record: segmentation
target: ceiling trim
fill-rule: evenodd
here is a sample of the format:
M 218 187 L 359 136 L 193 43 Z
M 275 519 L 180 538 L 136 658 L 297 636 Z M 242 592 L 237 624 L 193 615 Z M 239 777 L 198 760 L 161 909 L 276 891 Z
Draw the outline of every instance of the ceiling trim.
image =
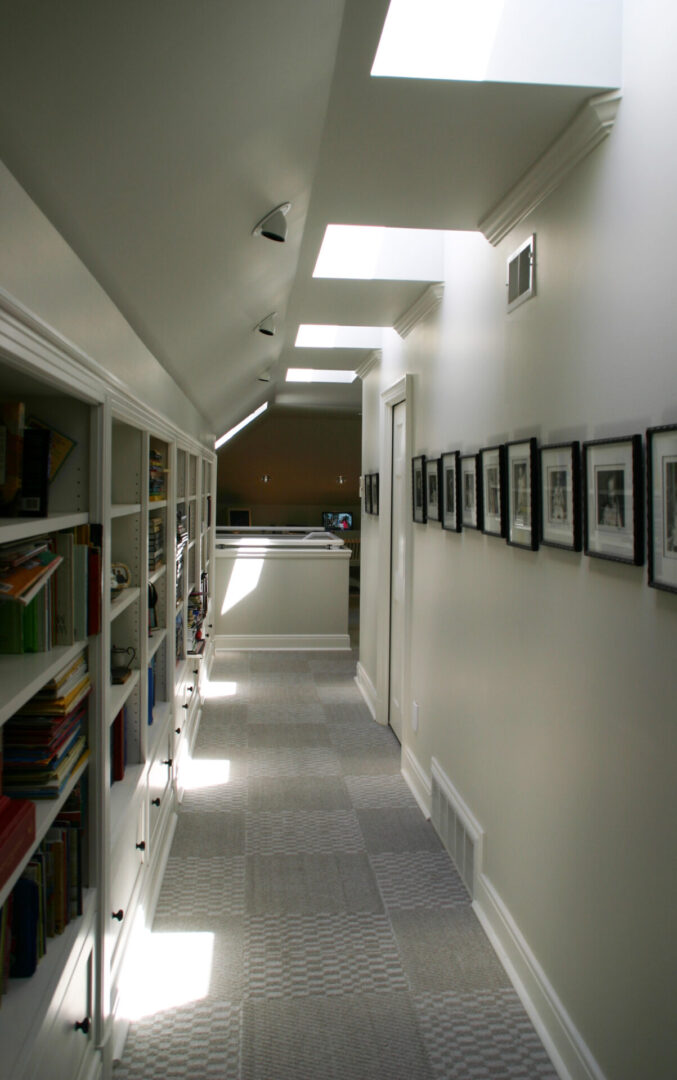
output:
M 356 374 L 359 378 L 364 379 L 369 372 L 381 362 L 382 356 L 382 350 L 377 349 L 370 352 L 360 365 L 356 366 L 355 370 Z
M 576 165 L 609 135 L 614 123 L 621 98 L 621 90 L 615 90 L 589 99 L 570 124 L 550 147 L 529 169 L 518 182 L 489 213 L 479 223 L 478 228 L 494 247 L 525 217 L 559 186 Z
M 427 287 L 417 299 L 399 318 L 394 324 L 394 328 L 401 338 L 405 338 L 412 332 L 414 328 L 438 307 L 441 302 L 444 292 L 444 283 L 433 283 Z

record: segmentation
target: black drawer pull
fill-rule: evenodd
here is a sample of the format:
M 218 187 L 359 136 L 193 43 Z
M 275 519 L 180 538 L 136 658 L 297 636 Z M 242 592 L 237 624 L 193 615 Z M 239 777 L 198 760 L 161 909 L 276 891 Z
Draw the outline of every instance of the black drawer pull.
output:
M 166 760 L 161 763 L 171 768 L 173 764 L 173 760 L 174 759 L 170 758 Z
M 175 729 L 175 733 L 178 735 L 180 735 L 182 730 L 179 726 Z
M 192 686 L 188 686 L 187 689 L 188 692 L 192 693 L 194 689 L 194 687 Z
M 146 847 L 145 841 L 141 841 L 136 844 L 136 848 L 141 851 L 145 851 Z
M 117 911 L 112 913 L 112 918 L 120 922 L 123 920 L 124 914 L 123 908 Z
M 89 1017 L 85 1017 L 82 1021 L 75 1022 L 74 1029 L 83 1032 L 83 1034 L 88 1035 L 91 1027 L 91 1020 Z
M 186 710 L 190 707 L 189 706 L 187 703 L 182 705 L 182 708 Z
M 158 796 L 156 799 L 151 800 L 153 806 L 159 807 L 161 804 L 161 800 Z

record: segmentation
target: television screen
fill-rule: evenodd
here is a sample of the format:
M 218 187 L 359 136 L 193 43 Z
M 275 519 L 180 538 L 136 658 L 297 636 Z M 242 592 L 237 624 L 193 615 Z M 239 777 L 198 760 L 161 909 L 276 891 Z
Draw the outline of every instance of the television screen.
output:
M 329 530 L 340 530 L 338 529 L 348 530 L 352 529 L 353 519 L 352 514 L 348 512 L 322 512 L 322 524 L 324 529 Z

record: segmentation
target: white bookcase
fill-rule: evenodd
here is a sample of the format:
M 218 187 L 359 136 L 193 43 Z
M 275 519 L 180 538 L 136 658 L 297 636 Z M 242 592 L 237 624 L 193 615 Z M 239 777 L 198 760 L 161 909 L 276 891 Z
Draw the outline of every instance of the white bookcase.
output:
M 92 687 L 87 720 L 88 756 L 71 776 L 60 798 L 37 801 L 36 848 L 75 784 L 85 775 L 88 793 L 83 914 L 72 920 L 63 933 L 48 939 L 46 952 L 30 979 L 10 979 L 0 1007 L 0 1080 L 86 1080 L 110 1076 L 112 1062 L 123 1046 L 127 1026 L 120 1009 L 120 991 L 140 927 L 151 921 L 173 834 L 188 761 L 200 720 L 202 671 L 211 661 L 208 637 L 200 655 L 193 655 L 192 611 L 212 561 L 215 482 L 215 455 L 152 410 L 152 403 L 136 401 L 48 330 L 43 338 L 32 321 L 0 308 L 0 399 L 25 401 L 27 411 L 75 440 L 75 446 L 50 486 L 48 518 L 0 518 L 0 545 L 91 524 L 102 526 L 101 629 L 87 639 L 39 653 L 0 656 L 0 722 L 2 726 L 65 665 L 86 649 Z M 126 754 L 123 778 L 113 780 L 113 767 L 121 764 L 112 747 L 124 709 Z M 131 672 L 122 683 L 111 682 L 112 649 L 123 650 Z M 0 905 L 4 905 L 33 852 L 26 853 L 0 891 Z M 129 583 L 116 590 L 111 589 L 113 569 L 122 566 Z M 177 543 L 177 519 L 186 526 Z M 201 629 L 208 634 L 208 614 Z

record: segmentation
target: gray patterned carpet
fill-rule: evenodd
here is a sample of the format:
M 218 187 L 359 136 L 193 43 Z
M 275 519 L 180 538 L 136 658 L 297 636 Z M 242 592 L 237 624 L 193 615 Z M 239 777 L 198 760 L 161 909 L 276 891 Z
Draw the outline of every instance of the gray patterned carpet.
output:
M 115 1080 L 456 1080 L 556 1080 L 556 1074 L 470 906 L 465 886 L 399 774 L 399 747 L 391 732 L 374 725 L 354 685 L 355 655 L 346 653 L 221 653 L 211 679 L 226 682 L 228 695 L 206 703 L 194 758 L 230 761 L 228 781 L 186 791 L 156 914 L 153 933 L 212 933 L 213 953 L 207 989 L 202 997 L 144 1017 L 132 1025 L 122 1061 L 116 1065 Z

